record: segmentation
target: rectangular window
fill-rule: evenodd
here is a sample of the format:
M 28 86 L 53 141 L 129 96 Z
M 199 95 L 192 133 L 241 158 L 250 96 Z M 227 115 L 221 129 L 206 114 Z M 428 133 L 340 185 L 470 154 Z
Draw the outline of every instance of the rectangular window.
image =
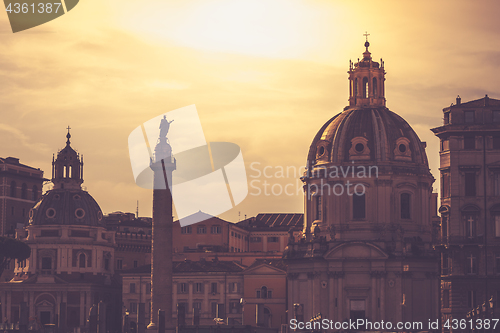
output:
M 476 196 L 476 174 L 473 172 L 466 172 L 465 175 L 465 196 Z
M 477 258 L 473 255 L 472 254 L 467 257 L 466 265 L 467 265 L 466 269 L 466 273 L 469 274 L 476 274 L 477 272 Z
M 495 221 L 495 235 L 496 237 L 500 237 L 500 215 L 496 215 L 495 217 L 494 215 Z
M 365 217 L 365 194 L 359 195 L 355 193 L 355 194 L 352 195 L 353 201 L 353 218 L 356 219 L 364 219 Z
M 201 310 L 201 304 L 203 304 L 199 301 L 193 301 L 193 309 L 197 309 Z
M 121 259 L 117 259 L 116 264 L 116 268 L 117 270 L 121 270 L 123 267 L 123 260 Z
M 109 258 L 105 258 L 104 261 L 104 268 L 105 270 L 109 270 Z
M 444 215 L 442 216 L 441 231 L 442 239 L 445 240 L 447 239 L 448 235 L 448 216 Z
M 476 292 L 473 290 L 469 290 L 468 293 L 468 297 L 467 304 L 469 309 L 475 308 L 477 306 L 476 297 Z
M 229 288 L 228 292 L 231 293 L 238 293 L 239 289 L 239 284 L 236 282 L 230 282 L 228 286 Z
M 465 233 L 466 237 L 471 238 L 475 237 L 476 235 L 475 216 L 471 215 L 464 215 L 465 223 Z
M 129 288 L 129 293 L 136 293 L 136 287 L 135 283 L 130 283 Z
M 449 257 L 447 253 L 443 253 L 442 256 L 442 275 L 448 275 L 449 273 Z
M 496 173 L 493 175 L 494 189 L 494 195 L 496 196 L 500 196 L 500 173 Z
M 449 299 L 450 295 L 449 290 L 443 290 L 443 301 L 442 299 L 443 304 L 443 308 L 449 308 L 449 303 L 450 305 Z
M 500 110 L 494 110 L 493 112 L 492 110 L 493 122 L 499 123 L 497 122 L 500 122 Z
M 475 121 L 475 111 L 464 111 L 464 122 L 467 123 L 474 123 Z
M 448 112 L 444 114 L 444 125 L 445 125 L 449 124 L 450 114 L 449 112 Z
M 475 149 L 475 136 L 471 136 L 467 135 L 468 136 L 464 136 L 464 149 Z
M 260 237 L 250 237 L 250 242 L 255 243 L 262 242 L 262 238 Z
M 400 197 L 401 203 L 400 201 L 401 209 L 401 219 L 410 219 L 410 194 L 406 193 L 402 193 Z
M 445 151 L 449 150 L 449 140 L 447 139 L 443 139 L 441 142 L 441 151 Z
M 314 198 L 316 198 L 316 220 L 321 220 L 322 218 L 322 197 L 319 195 L 318 195 Z
M 273 291 L 269 290 L 267 292 L 267 296 L 268 300 L 270 298 L 272 298 L 272 292 Z
M 261 298 L 261 292 L 262 291 L 258 290 L 256 292 L 256 298 Z
M 217 312 L 217 304 L 216 302 L 212 302 L 211 305 L 211 316 L 212 318 L 216 318 Z
M 192 227 L 190 226 L 185 226 L 187 227 L 182 227 L 181 230 L 181 234 L 191 234 L 192 232 Z
M 441 192 L 444 198 L 449 198 L 450 196 L 450 173 L 448 172 L 442 172 L 441 179 L 442 179 L 441 184 L 442 187 Z
M 130 313 L 136 314 L 137 312 L 137 303 L 135 302 L 130 302 Z
M 136 268 L 138 267 L 138 262 L 139 261 L 135 260 L 133 262 L 133 267 Z
M 186 300 L 182 300 L 177 303 L 177 308 L 180 309 L 178 308 L 183 308 L 185 312 L 184 312 L 185 314 L 188 310 L 188 302 Z
M 203 283 L 196 283 L 194 284 L 194 288 L 193 292 L 196 293 L 203 293 Z
M 198 226 L 197 229 L 197 233 L 200 234 L 206 234 L 207 228 L 206 230 L 206 226 Z
M 279 237 L 267 237 L 267 241 L 270 243 L 271 242 L 279 242 Z
M 492 138 L 493 142 L 493 149 L 500 149 L 500 136 L 495 136 Z
M 221 234 L 222 230 L 221 226 L 212 226 L 211 229 L 211 233 L 214 234 Z
M 218 284 L 217 282 L 213 282 L 212 284 L 211 282 L 211 293 L 213 294 L 217 294 Z
M 188 293 L 188 287 L 187 283 L 178 283 L 177 286 L 177 292 L 180 294 L 184 293 Z
M 52 269 L 52 258 L 50 257 L 42 257 L 42 269 L 46 269 L 48 270 Z

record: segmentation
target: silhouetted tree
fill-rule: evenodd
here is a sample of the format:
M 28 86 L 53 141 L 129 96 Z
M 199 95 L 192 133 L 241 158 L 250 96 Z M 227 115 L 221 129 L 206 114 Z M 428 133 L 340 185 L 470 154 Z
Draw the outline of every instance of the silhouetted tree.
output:
M 12 238 L 0 236 L 0 277 L 4 270 L 13 258 L 19 261 L 25 260 L 30 257 L 31 249 L 28 245 L 21 241 Z

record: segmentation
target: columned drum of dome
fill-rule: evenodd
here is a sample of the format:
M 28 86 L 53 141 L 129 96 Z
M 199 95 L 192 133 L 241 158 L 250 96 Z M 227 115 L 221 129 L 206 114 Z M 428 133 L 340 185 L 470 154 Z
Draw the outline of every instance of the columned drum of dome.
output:
M 438 262 L 432 246 L 434 228 L 433 223 L 436 196 L 432 188 L 434 179 L 430 172 L 425 149 L 426 145 L 403 118 L 386 107 L 384 62 L 374 62 L 368 49 L 369 45 L 367 40 L 362 59 L 349 65 L 349 105 L 322 126 L 311 143 L 306 163 L 306 171 L 302 177 L 305 207 L 303 237 L 300 242 L 289 244 L 284 256 L 288 264 L 288 309 L 300 308 L 306 322 L 320 312 L 323 317 L 338 322 L 348 319 L 364 318 L 373 321 L 427 321 L 438 319 Z

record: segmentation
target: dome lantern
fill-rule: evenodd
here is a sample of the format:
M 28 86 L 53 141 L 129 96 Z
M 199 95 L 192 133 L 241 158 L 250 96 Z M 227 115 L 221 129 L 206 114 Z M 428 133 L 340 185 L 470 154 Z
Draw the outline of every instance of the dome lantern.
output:
M 59 151 L 55 160 L 53 156 L 52 169 L 52 181 L 54 185 L 54 189 L 80 189 L 83 182 L 83 155 L 81 160 L 79 155 L 70 145 L 70 141 L 71 135 L 69 131 L 70 127 L 68 126 L 67 140 L 65 148 Z
M 384 87 L 385 77 L 384 64 L 381 58 L 380 64 L 372 60 L 371 54 L 368 49 L 370 45 L 367 38 L 369 34 L 365 33 L 366 41 L 364 45 L 366 49 L 363 54 L 363 58 L 356 63 L 350 62 L 348 74 L 349 74 L 349 87 L 350 93 L 349 102 L 349 106 L 385 106 L 385 91 Z

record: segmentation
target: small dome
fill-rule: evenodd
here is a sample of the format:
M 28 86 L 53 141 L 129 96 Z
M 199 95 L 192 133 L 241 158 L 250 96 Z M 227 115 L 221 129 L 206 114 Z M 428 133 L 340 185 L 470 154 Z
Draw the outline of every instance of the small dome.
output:
M 338 114 L 325 123 L 316 135 L 310 147 L 308 158 L 308 165 L 312 166 L 316 164 L 331 163 L 341 164 L 347 162 L 364 160 L 371 163 L 397 161 L 409 165 L 421 165 L 428 171 L 428 163 L 425 151 L 425 144 L 421 142 L 417 135 L 406 121 L 400 116 L 384 107 L 351 107 Z
M 67 190 L 55 189 L 46 193 L 30 212 L 30 225 L 76 225 L 99 226 L 105 226 L 102 212 L 98 204 L 95 200 L 88 192 L 81 190 Z

